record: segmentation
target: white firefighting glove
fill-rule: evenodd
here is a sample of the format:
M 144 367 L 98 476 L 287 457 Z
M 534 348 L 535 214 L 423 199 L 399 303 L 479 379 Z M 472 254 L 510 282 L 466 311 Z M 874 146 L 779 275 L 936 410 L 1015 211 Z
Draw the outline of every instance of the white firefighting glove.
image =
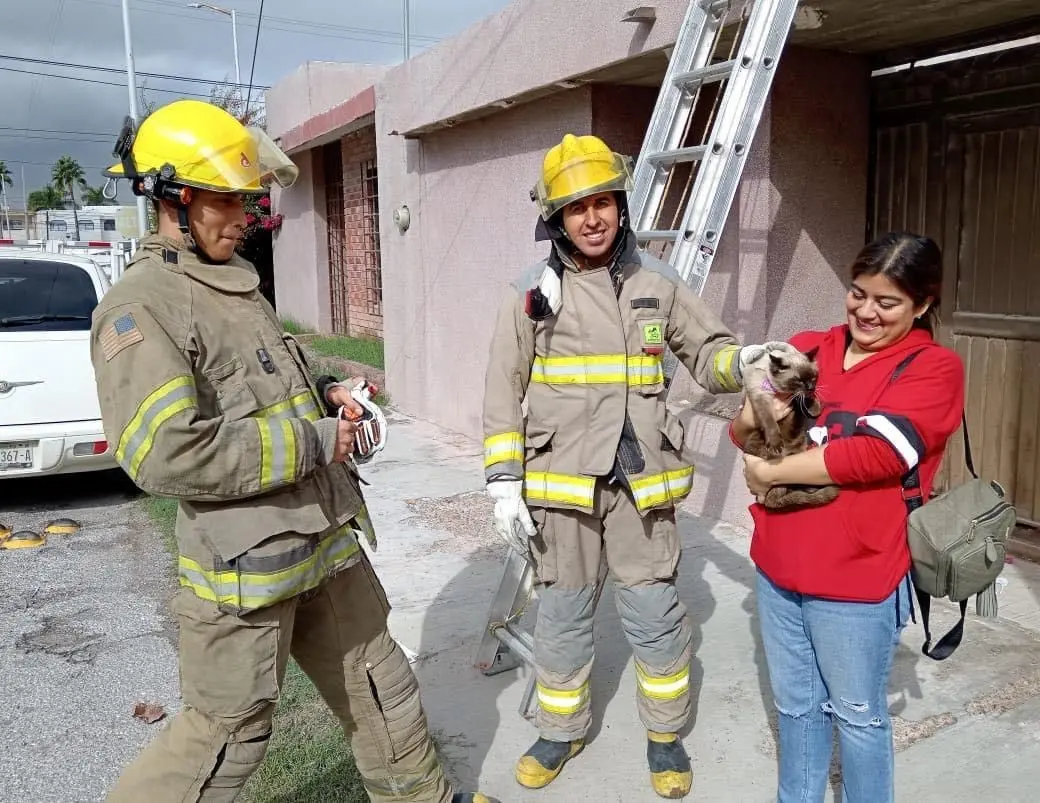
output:
M 352 420 L 358 428 L 355 435 L 354 458 L 355 463 L 362 464 L 371 460 L 373 456 L 385 446 L 388 426 L 385 417 L 381 410 L 371 399 L 378 389 L 369 382 L 363 380 L 350 390 L 352 399 L 363 408 L 363 412 L 359 415 L 353 413 L 345 407 L 340 407 L 337 413 L 337 418 Z M 335 386 L 342 386 L 340 382 Z
M 748 365 L 758 359 L 767 351 L 778 350 L 784 351 L 793 350 L 794 347 L 783 341 L 767 341 L 767 343 L 747 345 L 741 348 L 738 355 L 738 363 L 737 367 L 741 384 L 743 384 L 743 376 Z
M 529 554 L 528 539 L 537 535 L 537 530 L 522 496 L 522 480 L 494 480 L 487 483 L 488 494 L 495 501 L 494 516 L 496 531 L 510 547 L 526 558 Z

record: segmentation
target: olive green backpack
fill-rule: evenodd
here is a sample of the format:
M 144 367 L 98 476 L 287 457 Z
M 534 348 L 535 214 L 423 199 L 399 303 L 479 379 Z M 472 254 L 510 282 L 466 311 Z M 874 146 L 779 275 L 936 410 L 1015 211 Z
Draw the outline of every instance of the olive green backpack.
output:
M 921 614 L 926 639 L 922 648 L 923 654 L 937 661 L 945 660 L 956 650 L 962 639 L 968 599 L 976 595 L 976 614 L 985 617 L 997 617 L 996 579 L 1004 569 L 1007 544 L 1017 521 L 1016 509 L 1006 498 L 1005 491 L 997 482 L 978 477 L 973 462 L 966 419 L 962 414 L 965 465 L 973 478 L 926 501 L 922 497 L 917 466 L 902 478 L 903 497 L 908 511 L 908 540 L 912 561 L 912 579 Z M 933 646 L 929 623 L 930 599 L 943 598 L 959 603 L 960 617 L 956 625 Z M 920 352 L 915 352 L 907 357 L 894 371 L 893 382 Z

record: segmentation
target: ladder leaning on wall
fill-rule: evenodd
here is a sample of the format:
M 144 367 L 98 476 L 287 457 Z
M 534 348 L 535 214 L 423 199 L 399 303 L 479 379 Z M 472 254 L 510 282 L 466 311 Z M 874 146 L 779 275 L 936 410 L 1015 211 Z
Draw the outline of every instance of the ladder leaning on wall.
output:
M 689 3 L 635 167 L 634 185 L 628 199 L 636 236 L 645 247 L 668 261 L 697 295 L 703 292 L 760 118 L 764 109 L 778 62 L 794 20 L 798 0 L 694 0 Z M 517 667 L 522 662 L 533 667 L 534 645 L 533 636 L 518 625 L 533 593 L 533 570 L 527 559 L 510 548 L 474 664 L 487 676 Z M 533 717 L 536 679 L 533 670 L 518 711 L 526 718 Z M 666 392 L 679 362 L 669 351 L 664 364 Z M 598 603 L 607 575 L 605 563 L 602 567 L 593 605 Z

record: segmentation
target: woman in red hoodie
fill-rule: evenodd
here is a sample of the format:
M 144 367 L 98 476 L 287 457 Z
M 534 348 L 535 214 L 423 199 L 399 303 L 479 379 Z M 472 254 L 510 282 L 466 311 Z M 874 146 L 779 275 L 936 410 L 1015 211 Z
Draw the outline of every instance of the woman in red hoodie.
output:
M 750 555 L 758 570 L 757 593 L 761 632 L 779 723 L 779 801 L 823 801 L 831 757 L 833 726 L 839 731 L 844 803 L 884 803 L 894 800 L 894 750 L 886 694 L 894 650 L 912 609 L 905 506 L 900 478 L 916 467 L 925 499 L 929 494 L 947 442 L 960 424 L 963 407 L 963 367 L 956 353 L 933 340 L 942 283 L 942 254 L 933 240 L 907 233 L 889 233 L 865 246 L 854 261 L 846 300 L 847 322 L 826 331 L 802 332 L 789 341 L 802 351 L 818 348 L 818 395 L 824 407 L 809 435 L 818 448 L 772 462 L 744 455 L 747 485 L 758 500 L 774 484 L 840 485 L 839 497 L 829 505 L 770 511 L 757 503 L 750 508 L 755 523 Z M 730 428 L 733 440 L 741 446 L 754 423 L 747 404 Z

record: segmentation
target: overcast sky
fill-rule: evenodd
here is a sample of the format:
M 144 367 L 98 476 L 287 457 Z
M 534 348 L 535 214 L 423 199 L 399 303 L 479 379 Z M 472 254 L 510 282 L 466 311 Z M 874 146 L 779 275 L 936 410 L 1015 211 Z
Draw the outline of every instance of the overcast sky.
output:
M 16 184 L 7 191 L 11 208 L 21 208 L 23 166 L 28 193 L 48 183 L 52 164 L 61 156 L 69 155 L 81 162 L 91 186 L 102 184 L 99 170 L 112 162 L 111 148 L 129 104 L 125 74 L 35 64 L 0 58 L 0 159 L 6 163 Z M 253 83 L 271 86 L 307 60 L 397 64 L 403 59 L 403 0 L 265 0 Z M 125 69 L 121 0 L 3 0 L 0 55 Z M 220 81 L 235 79 L 230 17 L 213 12 L 188 8 L 189 0 L 129 0 L 136 71 Z M 503 8 L 510 0 L 411 0 L 412 56 Z M 249 83 L 260 0 L 214 0 L 212 4 L 237 11 L 240 66 L 244 83 Z M 137 77 L 146 99 L 160 103 L 197 95 L 208 97 L 210 85 L 152 78 Z M 123 186 L 120 200 L 131 202 Z M 48 77 L 44 74 L 68 76 L 79 80 Z

